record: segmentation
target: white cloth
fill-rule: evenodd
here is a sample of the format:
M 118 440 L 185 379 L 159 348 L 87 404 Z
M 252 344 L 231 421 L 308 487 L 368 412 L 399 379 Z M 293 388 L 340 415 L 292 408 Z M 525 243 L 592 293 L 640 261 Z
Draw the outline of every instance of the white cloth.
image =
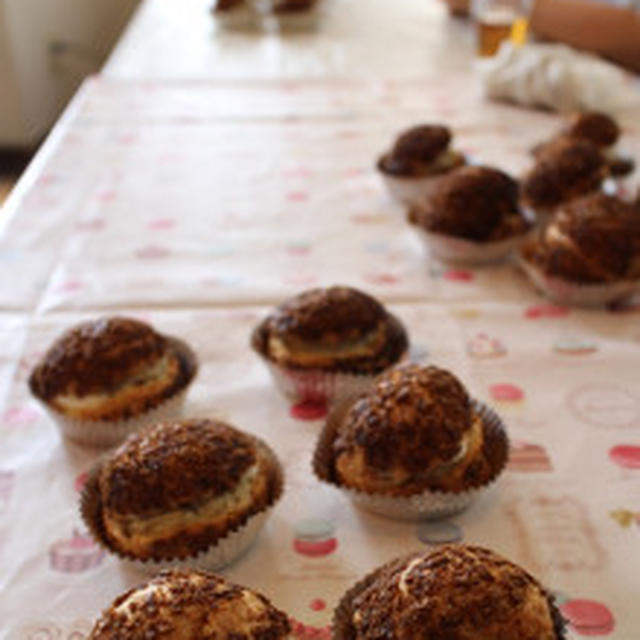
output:
M 508 101 L 527 106 L 539 106 L 562 112 L 595 109 L 616 115 L 640 104 L 640 93 L 633 85 L 629 76 L 615 66 L 597 58 L 577 51 L 565 45 L 552 44 L 531 44 L 521 47 L 516 47 L 506 41 L 495 56 L 478 64 L 485 92 L 488 98 Z

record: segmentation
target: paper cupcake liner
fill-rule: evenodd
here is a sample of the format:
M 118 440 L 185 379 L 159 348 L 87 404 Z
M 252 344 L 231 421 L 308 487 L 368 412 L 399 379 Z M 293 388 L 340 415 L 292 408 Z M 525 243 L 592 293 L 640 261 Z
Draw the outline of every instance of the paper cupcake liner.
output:
M 493 473 L 486 483 L 459 492 L 436 490 L 426 491 L 409 496 L 393 496 L 365 492 L 344 487 L 337 480 L 333 465 L 333 445 L 339 424 L 349 406 L 349 402 L 345 401 L 334 406 L 319 437 L 313 457 L 313 470 L 318 479 L 333 485 L 342 491 L 358 506 L 375 513 L 390 518 L 410 521 L 436 519 L 453 515 L 464 510 L 490 487 L 503 470 L 507 462 L 509 451 L 509 442 L 502 420 L 494 410 L 474 399 L 473 406 L 483 422 L 484 439 L 490 441 L 494 457 L 493 464 Z
M 602 307 L 626 298 L 640 291 L 640 280 L 628 280 L 611 283 L 599 284 L 584 284 L 572 282 L 558 277 L 550 276 L 520 255 L 518 261 L 520 267 L 538 290 L 551 300 L 562 305 L 586 307 Z
M 439 177 L 447 174 L 437 174 L 420 177 L 406 177 L 389 174 L 384 172 L 378 167 L 381 176 L 390 195 L 397 201 L 408 206 L 418 205 L 430 196 Z
M 172 396 L 154 407 L 137 416 L 121 420 L 81 420 L 72 418 L 60 412 L 46 404 L 42 405 L 61 432 L 68 439 L 80 444 L 98 448 L 105 448 L 115 446 L 124 440 L 129 434 L 134 432 L 146 425 L 174 418 L 180 415 L 188 389 L 197 372 L 198 367 L 196 355 L 187 344 L 176 338 L 168 337 L 169 341 L 179 353 L 185 365 L 186 373 L 186 379 L 183 387 Z
M 393 572 L 398 568 L 404 566 L 417 557 L 423 555 L 423 552 L 413 552 L 385 563 L 362 578 L 346 591 L 339 601 L 334 611 L 332 621 L 332 640 L 353 640 L 355 634 L 352 625 L 354 610 L 353 604 L 355 599 L 384 574 Z M 556 636 L 556 640 L 566 640 L 566 624 L 556 604 L 553 595 L 545 591 Z
M 172 567 L 211 570 L 219 569 L 233 562 L 246 552 L 255 540 L 282 494 L 284 486 L 284 472 L 274 452 L 261 440 L 254 438 L 255 445 L 264 452 L 270 460 L 274 473 L 272 480 L 272 492 L 268 503 L 259 511 L 246 516 L 223 536 L 213 541 L 207 548 L 196 551 L 191 555 L 186 557 L 163 556 L 146 559 L 139 559 L 133 554 L 114 549 L 109 542 L 102 520 L 102 508 L 99 489 L 99 474 L 105 456 L 92 467 L 80 497 L 80 514 L 95 541 L 109 552 L 116 555 L 125 565 L 146 571 L 155 572 L 165 568 Z
M 527 236 L 527 234 L 518 235 L 492 242 L 477 242 L 457 237 L 431 232 L 416 226 L 417 232 L 424 243 L 430 255 L 446 262 L 469 265 L 481 265 L 499 261 L 505 258 L 513 251 L 517 249 Z
M 287 368 L 263 358 L 265 362 L 277 388 L 293 403 L 328 404 L 347 398 L 352 398 L 367 390 L 378 374 L 353 374 L 325 371 L 318 369 L 307 370 Z

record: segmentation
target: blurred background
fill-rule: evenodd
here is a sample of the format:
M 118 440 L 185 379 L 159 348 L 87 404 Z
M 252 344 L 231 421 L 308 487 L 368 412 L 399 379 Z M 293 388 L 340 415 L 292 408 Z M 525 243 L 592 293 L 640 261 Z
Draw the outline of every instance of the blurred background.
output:
M 140 0 L 4 0 L 0 0 L 0 202 L 5 198 L 12 185 L 79 85 L 86 76 L 98 71 L 130 18 Z

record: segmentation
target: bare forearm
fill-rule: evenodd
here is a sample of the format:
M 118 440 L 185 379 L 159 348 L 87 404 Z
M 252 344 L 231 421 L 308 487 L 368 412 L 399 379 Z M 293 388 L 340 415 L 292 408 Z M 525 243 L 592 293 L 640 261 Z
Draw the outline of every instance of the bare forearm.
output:
M 640 72 L 640 14 L 632 9 L 613 6 L 587 0 L 536 0 L 532 11 L 531 22 L 532 31 L 542 38 L 564 42 L 572 46 L 599 54 L 634 70 Z

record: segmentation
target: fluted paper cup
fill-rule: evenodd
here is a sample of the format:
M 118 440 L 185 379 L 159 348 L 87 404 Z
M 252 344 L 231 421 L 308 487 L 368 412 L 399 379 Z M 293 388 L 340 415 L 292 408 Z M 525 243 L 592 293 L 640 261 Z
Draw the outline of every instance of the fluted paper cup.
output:
M 530 262 L 520 255 L 518 259 L 519 266 L 537 289 L 551 300 L 561 305 L 585 307 L 601 307 L 606 306 L 629 297 L 640 291 L 640 280 L 625 280 L 609 283 L 586 284 L 574 282 L 548 274 Z
M 478 242 L 449 235 L 431 232 L 416 226 L 416 230 L 424 243 L 430 255 L 442 261 L 463 265 L 480 265 L 493 263 L 504 259 L 521 245 L 527 234 L 518 235 L 495 241 L 483 242 Z

